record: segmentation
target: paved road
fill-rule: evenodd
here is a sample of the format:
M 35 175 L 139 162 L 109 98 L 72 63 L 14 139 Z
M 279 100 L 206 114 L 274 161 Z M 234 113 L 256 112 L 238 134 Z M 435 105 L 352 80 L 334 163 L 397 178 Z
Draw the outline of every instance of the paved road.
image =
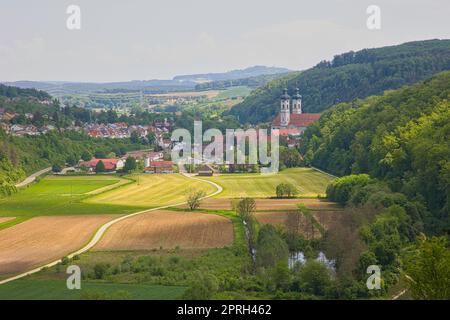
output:
M 73 258 L 73 256 L 81 254 L 89 250 L 97 244 L 100 240 L 109 227 L 125 219 L 138 215 L 158 210 L 165 209 L 169 207 L 178 206 L 186 204 L 186 201 L 181 203 L 168 205 L 150 209 L 138 212 L 117 218 L 113 220 L 106 223 L 99 228 L 89 243 L 77 251 L 72 253 L 67 256 L 69 258 Z M 10 282 L 41 271 L 42 269 L 52 267 L 62 261 L 60 259 L 20 274 L 0 281 L 0 285 Z M 201 179 L 183 173 L 183 175 L 191 179 L 196 180 L 202 181 L 210 184 L 214 186 L 217 190 L 213 193 L 209 195 L 202 198 L 204 199 L 215 196 L 223 191 L 222 187 L 214 182 Z
M 51 167 L 47 168 L 46 168 L 35 173 L 34 173 L 21 182 L 15 185 L 18 188 L 25 186 L 33 182 L 39 176 L 51 171 Z

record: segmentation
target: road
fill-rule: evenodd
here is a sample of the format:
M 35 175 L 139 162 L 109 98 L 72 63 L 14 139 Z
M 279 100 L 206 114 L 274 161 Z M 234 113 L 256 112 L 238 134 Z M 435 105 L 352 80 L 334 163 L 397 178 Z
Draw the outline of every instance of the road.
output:
M 101 226 L 97 231 L 88 244 L 83 247 L 77 251 L 67 255 L 68 258 L 72 258 L 77 255 L 79 255 L 86 252 L 92 248 L 98 243 L 109 227 L 121 221 L 134 216 L 146 213 L 171 207 L 178 206 L 186 204 L 186 201 L 181 203 L 168 205 L 150 209 L 134 213 L 124 216 L 118 218 L 110 221 Z M 61 258 L 57 260 L 44 265 L 20 274 L 0 281 L 0 285 L 19 279 L 38 272 L 45 268 L 51 267 L 61 262 Z M 219 185 L 213 182 L 197 178 L 184 173 L 181 173 L 185 176 L 190 179 L 197 180 L 213 185 L 217 190 L 213 193 L 202 198 L 203 199 L 209 198 L 214 196 L 222 192 L 223 188 Z
M 51 171 L 51 167 L 49 167 L 34 173 L 21 182 L 15 185 L 18 188 L 25 186 L 33 182 L 39 176 Z

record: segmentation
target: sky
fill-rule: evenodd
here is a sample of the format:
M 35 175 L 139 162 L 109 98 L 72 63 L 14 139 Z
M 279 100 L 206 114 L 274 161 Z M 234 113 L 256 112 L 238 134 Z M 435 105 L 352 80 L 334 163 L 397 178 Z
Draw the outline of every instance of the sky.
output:
M 439 38 L 450 39 L 450 1 L 446 0 L 272 0 L 102 0 L 0 0 L 0 81 L 13 81 L 22 80 L 104 82 L 157 79 L 169 79 L 176 75 L 197 73 L 220 72 L 260 65 L 284 67 L 296 70 L 306 69 L 325 59 L 329 60 L 336 54 L 352 50 L 398 44 L 409 41 Z M 66 13 L 68 5 L 77 5 L 81 10 L 81 30 L 69 30 L 65 24 L 70 15 Z M 368 5 L 376 5 L 380 8 L 381 30 L 369 30 L 365 24 L 369 16 L 366 11 Z

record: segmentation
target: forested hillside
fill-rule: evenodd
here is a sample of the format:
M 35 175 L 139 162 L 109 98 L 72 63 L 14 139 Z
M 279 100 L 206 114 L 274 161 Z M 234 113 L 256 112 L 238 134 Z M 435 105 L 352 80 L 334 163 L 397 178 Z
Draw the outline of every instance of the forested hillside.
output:
M 291 74 L 285 77 L 277 79 L 256 90 L 241 103 L 231 108 L 230 114 L 237 116 L 241 123 L 257 123 L 271 121 L 278 111 L 279 107 L 279 98 L 284 87 L 288 87 L 291 92 L 298 86 L 303 97 L 304 112 L 320 113 L 338 102 L 349 102 L 357 98 L 363 98 L 373 95 L 381 94 L 386 90 L 399 88 L 404 85 L 415 83 L 444 70 L 450 70 L 450 40 L 428 40 L 406 43 L 401 45 L 350 52 L 335 56 L 332 61 L 323 61 L 314 67 L 297 74 Z
M 46 92 L 34 89 L 22 89 L 17 87 L 0 84 L 0 96 L 3 96 L 8 98 L 27 97 L 33 97 L 38 99 L 39 100 L 50 100 L 53 98 Z
M 332 173 L 340 175 L 367 173 L 372 177 L 384 182 L 388 188 L 395 192 L 399 192 L 416 202 L 423 204 L 432 215 L 423 221 L 433 230 L 441 230 L 449 227 L 450 197 L 450 72 L 444 72 L 418 84 L 393 91 L 386 92 L 383 96 L 375 96 L 349 103 L 340 103 L 324 113 L 319 121 L 306 130 L 301 150 L 305 157 L 306 162 Z M 343 202 L 349 201 L 350 196 L 346 196 Z M 369 191 L 375 194 L 376 188 Z

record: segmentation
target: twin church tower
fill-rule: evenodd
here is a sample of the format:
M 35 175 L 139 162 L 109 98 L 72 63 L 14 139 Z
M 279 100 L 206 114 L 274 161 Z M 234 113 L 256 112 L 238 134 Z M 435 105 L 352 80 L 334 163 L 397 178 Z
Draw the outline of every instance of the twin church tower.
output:
M 280 125 L 283 126 L 288 126 L 290 122 L 290 113 L 291 115 L 290 108 L 290 96 L 288 95 L 288 91 L 286 87 L 283 94 L 281 98 L 280 121 Z M 299 92 L 299 88 L 296 88 L 296 92 L 294 96 L 292 98 L 292 114 L 302 114 L 302 97 Z
M 296 136 L 300 135 L 305 131 L 307 126 L 316 121 L 320 118 L 320 114 L 308 113 L 303 113 L 302 108 L 302 97 L 299 92 L 299 88 L 296 88 L 295 93 L 291 98 L 288 93 L 288 89 L 284 89 L 284 93 L 281 97 L 281 101 L 280 112 L 275 118 L 272 123 L 271 129 L 279 129 L 280 135 L 289 136 Z M 292 113 L 291 110 L 291 104 L 292 106 Z

